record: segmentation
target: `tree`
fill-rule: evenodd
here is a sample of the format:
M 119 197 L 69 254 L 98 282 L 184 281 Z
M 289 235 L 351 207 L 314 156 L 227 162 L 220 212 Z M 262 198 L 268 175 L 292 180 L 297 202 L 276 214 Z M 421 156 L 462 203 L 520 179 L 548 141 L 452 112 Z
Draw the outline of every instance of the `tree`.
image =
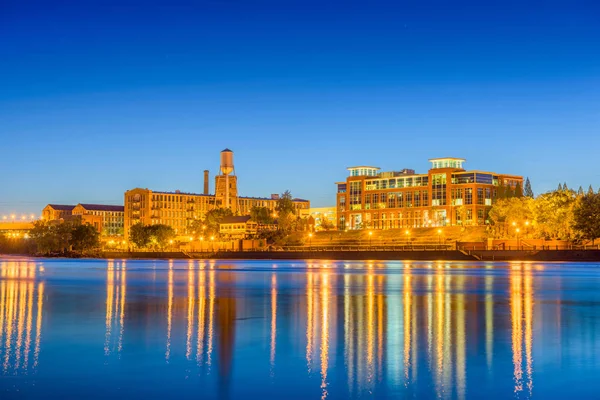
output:
M 582 187 L 583 186 L 580 186 L 577 193 L 578 196 L 582 196 L 584 195 L 584 191 Z
M 526 180 L 524 187 L 524 193 L 523 193 L 525 197 L 534 198 L 534 193 L 532 189 L 531 183 L 529 177 L 527 177 Z
M 290 232 L 293 228 L 295 220 L 295 210 L 294 205 L 292 200 L 292 196 L 290 190 L 286 190 L 280 197 L 277 202 L 276 209 L 278 216 L 278 228 L 285 232 Z
M 562 190 L 566 191 L 570 189 L 568 187 L 566 183 L 566 181 L 563 185 Z
M 590 183 L 587 194 L 589 195 L 593 195 L 594 193 L 594 191 L 592 186 Z
M 520 183 L 517 183 L 514 190 L 514 197 L 521 198 L 519 197 L 523 197 L 523 192 Z
M 332 222 L 323 214 L 320 218 L 320 226 L 322 230 L 328 231 L 335 228 L 335 226 L 333 222 Z
M 29 234 L 36 244 L 39 253 L 46 254 L 58 251 L 59 245 L 55 237 L 52 232 L 52 227 L 50 222 L 42 220 L 33 222 L 33 227 L 30 231 Z
M 595 239 L 600 238 L 600 194 L 588 194 L 578 199 L 573 211 L 574 227 L 577 231 L 579 231 L 584 239 L 592 240 L 592 245 Z
M 272 224 L 274 221 L 271 211 L 266 207 L 262 207 L 254 206 L 250 211 L 251 219 L 255 222 L 259 224 L 265 225 Z
M 233 216 L 232 210 L 228 208 L 216 208 L 207 212 L 204 219 L 203 224 L 207 229 L 202 229 L 202 234 L 209 235 L 219 235 L 219 225 L 222 220 L 227 217 Z M 199 233 L 198 231 L 195 232 Z
M 161 249 L 168 245 L 170 241 L 175 238 L 176 234 L 174 230 L 171 226 L 163 224 L 156 224 L 143 227 L 147 231 L 147 235 L 150 243 L 157 247 Z
M 99 238 L 99 233 L 92 225 L 84 224 L 78 224 L 72 228 L 71 235 L 71 245 L 73 250 L 80 251 L 88 251 L 99 247 L 100 243 Z
M 562 185 L 559 183 L 557 190 L 558 191 L 562 191 L 563 189 Z
M 276 210 L 279 214 L 285 213 L 289 213 L 293 214 L 295 213 L 295 209 L 292 198 L 291 192 L 287 189 L 283 194 L 282 193 L 277 201 Z
M 562 239 L 570 239 L 573 231 L 573 208 L 575 203 L 576 197 L 575 193 L 569 189 L 565 190 L 563 185 L 563 190 L 550 192 L 541 195 L 536 198 L 534 210 L 534 214 L 535 220 L 538 225 L 537 233 L 541 238 Z
M 511 231 L 512 223 L 514 222 L 520 226 L 526 221 L 533 221 L 533 210 L 534 200 L 528 197 L 515 197 L 513 198 L 498 200 L 493 206 L 488 215 L 494 236 L 502 238 L 503 237 L 512 237 L 515 233 Z
M 130 229 L 129 239 L 136 247 L 140 248 L 144 248 L 148 246 L 150 242 L 150 237 L 148 231 L 142 223 L 135 223 Z

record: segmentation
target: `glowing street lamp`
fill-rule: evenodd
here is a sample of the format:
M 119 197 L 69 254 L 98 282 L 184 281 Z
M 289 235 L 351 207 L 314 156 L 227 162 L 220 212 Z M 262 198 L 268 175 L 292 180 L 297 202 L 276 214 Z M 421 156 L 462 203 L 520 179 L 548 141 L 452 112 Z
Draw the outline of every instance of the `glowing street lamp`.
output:
M 369 244 L 370 248 L 372 244 L 372 236 L 373 232 L 371 231 L 369 231 Z
M 437 230 L 438 236 L 438 241 L 441 246 L 441 240 L 442 230 L 440 229 Z
M 211 251 L 214 251 L 214 236 L 212 236 L 210 237 L 211 243 Z
M 517 245 L 517 249 L 519 249 L 519 235 L 520 229 L 518 228 L 516 228 L 516 235 Z
M 313 234 L 311 233 L 309 233 L 309 247 L 312 247 L 312 238 Z

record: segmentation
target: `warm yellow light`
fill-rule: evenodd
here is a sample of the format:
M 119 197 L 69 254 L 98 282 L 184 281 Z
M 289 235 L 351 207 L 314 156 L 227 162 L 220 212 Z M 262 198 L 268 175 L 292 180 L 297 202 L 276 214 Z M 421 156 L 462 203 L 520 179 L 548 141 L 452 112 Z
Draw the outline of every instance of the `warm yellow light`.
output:
M 26 220 L 26 216 L 24 215 L 22 215 L 21 219 L 24 220 Z
M 442 232 L 441 228 L 440 230 L 439 228 L 437 232 L 439 233 L 437 234 L 439 234 L 443 233 Z
M 36 217 L 32 214 L 31 213 L 30 217 L 32 220 Z
M 513 221 L 512 224 L 514 226 L 516 226 L 516 222 Z
M 200 237 L 200 241 L 203 241 L 205 239 L 202 237 Z
M 3 220 L 6 220 L 7 218 L 7 217 L 5 214 L 3 217 Z
M 122 244 L 125 245 L 126 243 L 125 239 L 124 241 L 123 239 Z
M 519 233 L 520 231 L 519 227 L 518 229 L 517 227 L 516 232 Z
M 527 226 L 530 224 L 529 221 L 526 221 L 525 224 Z
M 311 237 L 314 235 L 311 233 L 310 232 L 308 236 Z
M 193 241 L 193 237 L 191 235 L 189 239 L 191 241 Z
M 169 240 L 169 243 L 172 244 L 173 244 L 173 240 Z
M 406 235 L 409 235 L 409 231 L 407 229 L 405 232 Z
M 372 231 L 369 231 L 369 235 L 372 235 Z
M 13 215 L 15 214 L 11 215 L 11 219 L 14 220 L 15 219 L 15 215 Z
M 210 240 L 211 239 L 212 242 L 214 240 L 214 236 L 211 236 Z
M 204 226 L 203 224 L 202 229 L 205 230 L 206 228 L 205 224 Z

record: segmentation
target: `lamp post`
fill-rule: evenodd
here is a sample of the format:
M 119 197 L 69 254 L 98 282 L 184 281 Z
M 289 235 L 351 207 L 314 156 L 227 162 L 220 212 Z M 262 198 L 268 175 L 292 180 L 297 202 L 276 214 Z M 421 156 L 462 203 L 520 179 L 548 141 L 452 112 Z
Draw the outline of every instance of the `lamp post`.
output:
M 312 246 L 312 238 L 313 234 L 311 233 L 309 233 L 309 250 Z
M 407 240 L 407 247 L 410 243 L 410 231 L 408 230 L 406 230 L 405 233 Z
M 372 231 L 369 231 L 369 247 L 373 246 L 372 245 Z
M 439 228 L 437 232 L 438 234 L 438 243 L 440 246 L 441 248 L 441 238 L 442 230 L 440 229 Z
M 214 251 L 214 236 L 211 236 L 210 241 L 211 239 L 211 251 Z
M 517 251 L 519 248 L 519 236 L 520 228 L 516 228 L 516 233 L 517 247 Z

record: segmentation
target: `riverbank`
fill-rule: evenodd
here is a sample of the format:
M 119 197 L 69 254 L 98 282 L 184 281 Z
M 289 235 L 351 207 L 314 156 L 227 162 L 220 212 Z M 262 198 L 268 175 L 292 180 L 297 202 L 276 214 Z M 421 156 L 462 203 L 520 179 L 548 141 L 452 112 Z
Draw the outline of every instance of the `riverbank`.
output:
M 600 250 L 506 250 L 498 251 L 494 250 L 472 251 L 468 252 L 451 250 L 427 251 L 365 251 L 275 251 L 271 252 L 263 251 L 233 252 L 191 253 L 175 252 L 106 252 L 101 256 L 105 258 L 138 259 L 228 259 L 275 260 L 355 260 L 359 261 L 372 260 L 388 260 L 449 261 L 578 261 L 595 262 L 600 261 Z

